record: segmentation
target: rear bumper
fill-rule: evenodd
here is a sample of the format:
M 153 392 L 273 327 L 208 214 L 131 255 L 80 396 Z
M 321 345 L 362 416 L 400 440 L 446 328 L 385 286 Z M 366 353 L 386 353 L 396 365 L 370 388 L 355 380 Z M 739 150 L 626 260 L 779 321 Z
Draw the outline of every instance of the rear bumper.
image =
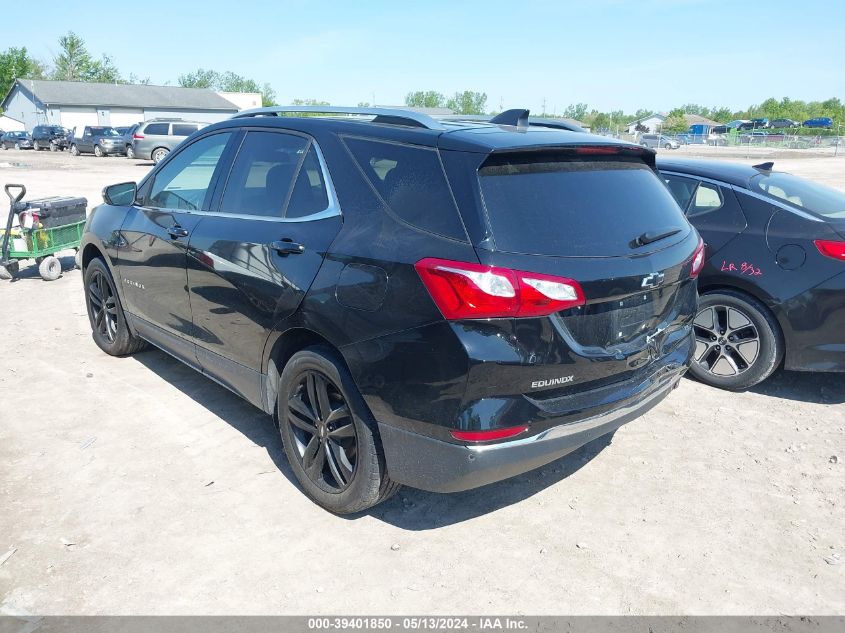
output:
M 442 493 L 463 491 L 499 481 L 527 472 L 564 456 L 595 439 L 613 431 L 656 406 L 678 383 L 686 369 L 685 365 L 657 373 L 641 384 L 635 395 L 617 403 L 613 409 L 572 422 L 550 427 L 534 435 L 510 441 L 485 445 L 454 444 L 407 430 L 380 423 L 379 428 L 387 462 L 388 474 L 395 481 L 415 488 Z
M 777 306 L 779 320 L 784 330 L 786 349 L 784 368 L 788 370 L 805 371 L 845 372 L 845 337 L 842 326 L 845 321 L 845 273 L 840 273 L 815 287 Z

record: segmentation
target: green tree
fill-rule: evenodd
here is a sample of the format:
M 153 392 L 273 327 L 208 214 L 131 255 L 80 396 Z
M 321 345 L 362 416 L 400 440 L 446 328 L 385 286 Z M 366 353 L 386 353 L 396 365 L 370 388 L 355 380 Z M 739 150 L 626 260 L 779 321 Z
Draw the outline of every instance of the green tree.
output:
M 183 87 L 212 89 L 227 92 L 238 92 L 259 93 L 262 98 L 262 106 L 268 106 L 275 105 L 276 94 L 268 82 L 260 86 L 255 80 L 247 78 L 230 71 L 221 73 L 210 69 L 199 68 L 196 71 L 180 75 L 178 79 L 178 84 Z
M 683 108 L 676 108 L 671 111 L 661 127 L 663 132 L 674 133 L 683 132 L 687 130 L 689 127 L 684 116 L 685 113 Z
M 579 121 L 583 121 L 586 117 L 589 111 L 588 105 L 584 103 L 579 103 L 577 104 L 571 104 L 567 106 L 563 113 L 563 117 Z
M 487 95 L 484 93 L 466 90 L 462 92 L 456 92 L 454 96 L 446 101 L 446 107 L 459 114 L 476 115 L 484 114 L 486 109 Z
M 25 47 L 19 48 L 8 48 L 5 52 L 0 53 L 0 100 L 8 93 L 15 79 L 21 78 L 42 79 L 44 76 L 44 69 L 43 64 L 34 59 L 30 58 Z
M 725 123 L 729 121 L 732 117 L 732 113 L 730 109 L 725 107 L 715 108 L 715 107 L 711 109 L 709 118 L 716 121 L 721 123 Z
M 405 98 L 405 104 L 409 107 L 418 107 L 433 108 L 444 107 L 445 102 L 445 98 L 441 93 L 431 90 L 426 91 L 421 91 L 409 92 Z

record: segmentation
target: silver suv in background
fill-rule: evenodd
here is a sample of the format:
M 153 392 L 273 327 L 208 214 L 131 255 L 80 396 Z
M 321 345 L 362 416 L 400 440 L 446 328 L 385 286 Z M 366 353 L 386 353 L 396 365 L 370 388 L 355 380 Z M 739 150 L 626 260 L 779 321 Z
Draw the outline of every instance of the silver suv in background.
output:
M 659 134 L 642 134 L 640 141 L 640 145 L 654 149 L 658 147 L 668 149 L 677 149 L 680 147 L 680 143 L 676 140 L 667 136 Z
M 152 119 L 143 123 L 134 131 L 130 157 L 152 161 L 157 164 L 172 150 L 188 136 L 208 124 L 177 119 Z

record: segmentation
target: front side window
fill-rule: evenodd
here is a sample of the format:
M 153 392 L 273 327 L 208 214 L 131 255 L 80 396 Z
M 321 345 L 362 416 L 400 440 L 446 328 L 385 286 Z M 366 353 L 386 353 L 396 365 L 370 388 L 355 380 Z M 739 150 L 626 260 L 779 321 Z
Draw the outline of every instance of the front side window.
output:
M 191 144 L 166 163 L 156 175 L 145 202 L 147 207 L 189 210 L 201 210 L 221 156 L 232 133 L 226 132 L 205 137 Z

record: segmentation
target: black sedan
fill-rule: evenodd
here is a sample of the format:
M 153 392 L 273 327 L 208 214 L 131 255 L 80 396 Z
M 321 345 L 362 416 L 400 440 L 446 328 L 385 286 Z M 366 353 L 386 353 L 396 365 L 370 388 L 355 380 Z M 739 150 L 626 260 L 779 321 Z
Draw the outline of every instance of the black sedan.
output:
M 815 371 L 845 371 L 845 193 L 773 169 L 773 162 L 753 166 L 712 161 L 658 159 L 658 168 L 676 199 L 706 242 L 706 263 L 699 277 L 700 307 L 694 325 L 697 345 L 690 373 L 705 383 L 727 389 L 744 389 L 764 380 L 780 366 L 788 370 Z
M 32 139 L 29 133 L 25 132 L 6 132 L 0 139 L 0 147 L 5 150 L 10 149 L 32 149 L 33 147 Z

